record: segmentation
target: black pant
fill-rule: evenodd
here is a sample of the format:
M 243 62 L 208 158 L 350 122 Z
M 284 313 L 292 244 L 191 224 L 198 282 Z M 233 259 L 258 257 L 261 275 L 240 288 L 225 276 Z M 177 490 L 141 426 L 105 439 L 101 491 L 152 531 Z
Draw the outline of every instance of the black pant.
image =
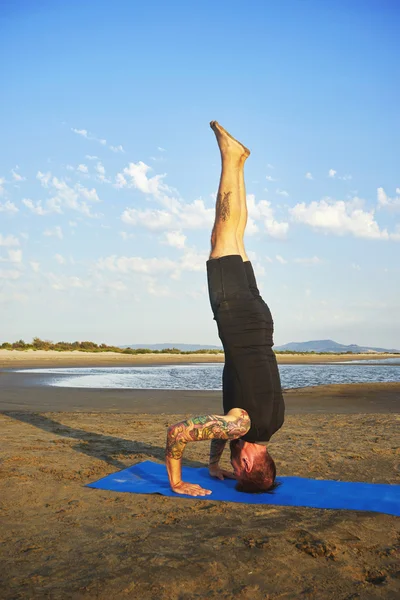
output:
M 223 406 L 225 414 L 233 408 L 243 408 L 249 413 L 251 420 L 251 430 L 242 438 L 248 441 L 267 441 L 282 426 L 284 418 L 284 404 L 279 373 L 275 355 L 272 349 L 273 343 L 273 322 L 270 310 L 260 295 L 251 263 L 243 261 L 240 255 L 231 255 L 207 261 L 207 271 L 210 302 L 218 328 L 219 335 L 225 351 L 225 364 L 223 374 Z

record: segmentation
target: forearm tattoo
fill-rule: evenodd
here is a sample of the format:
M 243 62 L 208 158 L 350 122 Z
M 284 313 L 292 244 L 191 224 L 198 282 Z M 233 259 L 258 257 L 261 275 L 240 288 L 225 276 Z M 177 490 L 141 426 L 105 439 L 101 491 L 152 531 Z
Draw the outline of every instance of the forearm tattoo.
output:
M 227 221 L 230 215 L 230 197 L 232 192 L 229 191 L 222 194 L 218 194 L 217 203 L 217 217 L 223 221 Z
M 177 459 L 182 457 L 186 443 L 190 442 L 216 439 L 221 440 L 231 440 L 239 438 L 249 430 L 250 426 L 250 419 L 246 411 L 242 410 L 240 416 L 233 421 L 227 420 L 223 416 L 209 415 L 199 416 L 191 418 L 171 426 L 168 430 L 166 452 L 166 456 Z
M 213 439 L 211 442 L 210 451 L 209 466 L 218 465 L 224 449 L 226 445 L 227 440 L 222 439 Z

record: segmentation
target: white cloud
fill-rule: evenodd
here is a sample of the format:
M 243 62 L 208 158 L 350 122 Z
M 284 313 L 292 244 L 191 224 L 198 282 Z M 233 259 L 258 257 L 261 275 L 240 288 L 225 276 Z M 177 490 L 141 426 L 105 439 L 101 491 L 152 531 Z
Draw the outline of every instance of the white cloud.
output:
M 330 169 L 328 173 L 328 177 L 333 178 L 334 178 L 337 172 L 338 171 L 333 170 L 335 169 Z
M 0 246 L 8 247 L 15 246 L 19 246 L 19 240 L 15 236 L 11 234 L 4 237 L 1 233 L 0 235 Z
M 306 265 L 321 264 L 322 262 L 323 261 L 316 256 L 314 256 L 310 258 L 295 258 L 294 261 L 296 263 Z
M 175 191 L 163 182 L 165 174 L 148 177 L 150 167 L 142 162 L 130 164 L 122 173 L 117 174 L 115 187 L 134 187 L 147 195 L 151 195 L 164 205 L 164 209 L 148 209 L 126 208 L 121 215 L 121 220 L 130 225 L 143 227 L 151 231 L 181 231 L 189 229 L 200 229 L 205 228 L 211 230 L 215 216 L 215 208 L 208 208 L 200 197 L 191 203 L 185 203 L 170 195 Z M 272 237 L 280 239 L 285 238 L 288 232 L 289 224 L 285 222 L 280 222 L 275 219 L 273 211 L 269 202 L 263 201 L 256 203 L 253 195 L 248 195 L 249 218 L 246 232 L 251 235 L 259 231 L 256 221 L 262 221 L 265 231 Z M 279 190 L 284 195 L 288 194 L 283 190 Z
M 77 185 L 76 183 L 75 189 L 80 195 L 89 201 L 94 202 L 100 202 L 97 192 L 95 188 L 90 189 L 85 187 L 78 183 Z
M 119 188 L 126 187 L 133 187 L 139 190 L 144 194 L 153 196 L 159 203 L 171 210 L 178 209 L 180 205 L 179 199 L 175 198 L 178 192 L 163 182 L 166 174 L 159 174 L 152 177 L 148 177 L 148 172 L 152 170 L 150 166 L 141 161 L 137 163 L 129 163 L 128 167 L 124 168 L 122 173 L 117 173 L 115 187 Z
M 43 187 L 47 188 L 50 180 L 51 178 L 51 172 L 43 173 L 40 171 L 39 170 L 36 176 L 36 177 L 40 182 Z
M 14 250 L 13 249 L 9 249 L 8 252 L 9 257 L 9 261 L 15 263 L 21 263 L 22 261 L 22 250 L 18 249 Z
M 18 182 L 25 181 L 26 178 L 24 177 L 19 173 L 18 172 L 19 166 L 18 168 L 18 164 L 14 169 L 11 169 L 11 173 L 14 180 Z
M 55 254 L 54 257 L 57 262 L 61 265 L 62 265 L 66 264 L 66 260 L 63 256 L 59 254 Z
M 286 197 L 289 197 L 289 193 L 285 190 L 284 190 L 277 188 L 276 190 L 276 194 L 279 195 Z
M 169 187 L 161 181 L 166 177 L 166 174 L 161 174 L 148 178 L 147 174 L 152 168 L 141 161 L 137 163 L 131 163 L 122 171 L 126 176 L 131 178 L 130 185 L 143 192 L 143 193 L 158 196 L 165 191 L 169 191 Z
M 352 180 L 352 176 L 353 175 L 347 174 L 343 176 L 341 176 L 337 177 L 341 180 L 345 181 Z
M 14 214 L 18 212 L 19 212 L 19 210 L 16 205 L 12 202 L 8 200 L 4 203 L 0 203 L 0 212 L 4 212 L 8 214 Z
M 85 129 L 81 129 L 71 128 L 71 132 L 72 131 L 78 135 L 80 135 L 85 138 L 92 141 L 95 141 L 103 145 L 106 145 L 106 140 L 104 139 L 97 138 L 97 137 L 91 134 Z
M 191 203 L 180 204 L 179 220 L 183 228 L 192 229 L 211 228 L 214 222 L 215 214 L 215 208 L 206 208 L 203 199 L 198 199 Z
M 267 175 L 266 178 L 267 181 L 273 182 L 278 181 L 272 177 L 273 176 Z
M 289 224 L 285 222 L 279 222 L 273 219 L 265 220 L 265 228 L 268 234 L 272 237 L 276 239 L 285 239 L 289 228 Z
M 288 261 L 281 256 L 280 255 L 276 255 L 276 259 L 279 263 L 283 264 L 287 264 Z
M 249 217 L 247 227 L 247 234 L 252 235 L 258 231 L 258 226 L 256 225 L 256 221 L 262 221 L 267 232 L 272 237 L 278 239 L 282 239 L 286 237 L 289 226 L 287 222 L 279 222 L 274 218 L 274 214 L 270 201 L 261 200 L 260 202 L 256 203 L 254 194 L 247 194 L 247 201 L 248 211 Z
M 68 223 L 71 227 L 75 227 L 77 226 L 77 222 L 73 221 L 69 221 Z
M 303 203 L 298 204 L 289 210 L 294 221 L 308 225 L 316 229 L 328 233 L 339 235 L 351 234 L 357 237 L 371 239 L 398 239 L 400 234 L 389 234 L 386 229 L 380 230 L 378 223 L 374 220 L 374 210 L 369 211 L 365 211 L 361 208 L 363 201 L 358 198 L 354 198 L 351 202 L 338 201 L 328 198 L 324 198 L 318 202 L 314 201 L 307 205 Z
M 135 235 L 131 233 L 128 233 L 124 231 L 120 231 L 119 234 L 124 241 L 126 241 L 135 237 Z
M 262 264 L 258 262 L 254 262 L 253 264 L 255 273 L 256 273 L 257 277 L 261 277 L 265 275 L 265 269 L 262 265 Z
M 71 288 L 87 288 L 91 286 L 91 281 L 82 279 L 76 276 L 60 276 L 49 272 L 48 277 L 51 287 L 57 291 L 62 291 L 67 290 Z
M 89 135 L 87 130 L 83 129 L 81 129 L 71 128 L 71 131 L 88 139 L 88 135 Z
M 124 153 L 125 151 L 122 145 L 114 146 L 110 145 L 109 147 L 112 152 L 117 153 Z
M 170 232 L 166 232 L 165 235 L 165 243 L 170 246 L 179 249 L 183 249 L 185 245 L 186 237 L 182 232 L 178 231 L 172 231 Z
M 160 147 L 157 147 L 157 150 L 161 152 L 165 152 L 166 150 L 162 147 L 158 146 Z
M 117 256 L 113 255 L 108 257 L 99 259 L 96 264 L 98 268 L 102 271 L 118 272 L 124 274 L 128 274 L 133 272 L 146 275 L 162 274 L 173 273 L 177 279 L 181 271 L 198 272 L 203 272 L 205 268 L 205 264 L 209 254 L 199 252 L 194 249 L 187 249 L 177 262 L 168 258 L 150 258 Z
M 30 261 L 30 263 L 29 263 L 31 267 L 34 272 L 39 272 L 40 267 L 40 263 L 35 261 Z
M 203 272 L 205 268 L 205 264 L 208 259 L 208 254 L 199 252 L 192 248 L 186 250 L 178 262 L 174 262 L 175 267 L 178 267 L 174 270 L 176 271 Z
M 5 192 L 4 187 L 5 179 L 2 177 L 0 177 L 0 196 L 3 196 Z
M 268 169 L 274 169 L 274 166 L 272 164 L 268 163 L 267 166 Z
M 103 138 L 99 138 L 91 133 L 85 129 L 81 129 L 71 128 L 72 132 L 85 138 L 90 141 L 94 141 L 104 146 L 107 146 L 107 140 Z M 122 145 L 109 145 L 110 150 L 115 153 L 121 153 L 125 152 Z M 92 160 L 98 158 L 87 154 L 86 158 Z
M 387 206 L 389 203 L 388 197 L 386 193 L 382 187 L 379 187 L 377 190 L 377 194 L 378 206 L 380 207 Z
M 13 280 L 19 279 L 21 275 L 20 271 L 14 270 L 6 270 L 0 269 L 0 279 Z
M 77 168 L 77 172 L 78 171 L 82 173 L 86 174 L 88 173 L 88 169 L 87 165 L 83 164 L 79 164 Z
M 174 213 L 166 210 L 152 209 L 143 210 L 127 208 L 122 215 L 122 221 L 128 224 L 142 226 L 153 231 L 169 229 L 171 230 L 211 228 L 214 220 L 215 213 L 214 209 L 209 209 L 205 207 L 203 200 L 199 199 L 190 204 L 178 203 Z
M 266 256 L 265 257 L 265 261 L 269 263 L 272 263 L 273 261 L 270 257 Z
M 50 172 L 44 174 L 39 171 L 37 177 L 41 183 L 41 185 L 56 194 L 46 201 L 47 209 L 43 208 L 40 201 L 35 205 L 32 201 L 28 200 L 25 204 L 31 210 L 37 214 L 43 215 L 47 212 L 53 212 L 61 214 L 65 208 L 77 211 L 90 217 L 95 217 L 86 201 L 98 202 L 99 200 L 96 190 L 87 188 L 78 183 L 72 187 L 65 181 L 52 176 Z M 79 198 L 84 198 L 83 202 Z
M 390 210 L 396 210 L 400 208 L 400 196 L 396 196 L 395 198 L 390 198 L 386 193 L 383 187 L 377 188 L 377 194 L 378 208 L 386 208 Z M 396 193 L 400 194 L 400 188 L 396 188 Z
M 41 201 L 37 201 L 36 204 L 30 199 L 24 198 L 21 202 L 34 213 L 40 216 L 45 216 L 43 215 L 49 214 L 50 211 L 43 208 L 42 203 Z
M 118 257 L 114 255 L 97 261 L 97 266 L 102 270 L 108 270 L 113 272 L 128 273 L 133 272 L 145 274 L 149 274 L 170 271 L 176 268 L 176 262 L 166 258 L 152 258 L 130 257 Z
M 126 285 L 121 281 L 117 280 L 117 281 L 108 282 L 104 282 L 103 284 L 103 288 L 107 291 L 116 292 L 122 292 L 127 290 L 128 289 Z
M 85 155 L 85 158 L 89 160 L 98 160 L 98 157 L 94 155 Z
M 313 176 L 312 176 L 311 172 L 307 172 L 305 175 L 305 178 L 309 180 L 313 180 Z
M 361 269 L 360 265 L 359 265 L 355 263 L 351 263 L 351 267 L 355 270 L 359 270 L 357 271 L 361 270 Z
M 169 297 L 174 295 L 168 287 L 160 285 L 154 277 L 145 277 L 144 280 L 146 284 L 146 288 L 148 293 L 157 297 L 157 298 L 162 297 Z
M 108 183 L 111 181 L 110 180 L 106 178 L 105 173 L 106 173 L 104 165 L 103 165 L 100 161 L 96 164 L 95 169 L 97 173 L 97 178 L 104 183 Z
M 129 209 L 125 209 L 121 218 L 124 223 L 136 226 L 142 226 L 152 231 L 171 229 L 176 228 L 177 224 L 174 219 L 174 215 L 166 211 L 146 209 L 147 210 Z
M 45 230 L 43 233 L 44 236 L 51 237 L 56 237 L 59 239 L 63 239 L 63 235 L 62 228 L 59 226 L 55 226 L 54 228 Z
M 125 178 L 122 174 L 123 173 L 118 173 L 115 178 L 116 182 L 114 185 L 115 187 L 119 189 L 124 187 L 127 186 L 127 182 Z

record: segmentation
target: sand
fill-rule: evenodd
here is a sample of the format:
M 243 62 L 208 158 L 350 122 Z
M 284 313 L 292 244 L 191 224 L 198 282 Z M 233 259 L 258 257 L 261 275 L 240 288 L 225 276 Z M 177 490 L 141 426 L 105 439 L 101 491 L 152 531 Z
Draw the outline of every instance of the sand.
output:
M 0 368 L 16 368 L 74 366 L 105 366 L 130 365 L 195 363 L 208 362 L 224 362 L 224 354 L 193 354 L 189 355 L 169 354 L 143 354 L 133 355 L 110 352 L 104 352 L 93 353 L 89 352 L 69 351 L 62 352 L 41 350 L 13 351 L 0 349 Z M 338 362 L 364 359 L 380 361 L 385 358 L 396 358 L 400 361 L 400 354 L 311 354 L 307 355 L 289 354 L 277 354 L 277 361 L 281 364 L 315 364 L 331 362 Z
M 379 513 L 223 503 L 203 500 L 116 493 L 86 488 L 85 484 L 141 460 L 163 461 L 166 427 L 187 415 L 220 408 L 220 392 L 181 392 L 110 390 L 99 391 L 40 387 L 27 375 L 2 372 L 0 376 L 0 519 L 0 599 L 134 599 L 187 600 L 208 598 L 252 600 L 309 598 L 319 600 L 398 599 L 400 595 L 400 519 Z M 399 433 L 400 383 L 384 384 L 325 386 L 286 392 L 287 415 L 285 424 L 269 445 L 280 474 L 382 483 L 399 483 L 400 440 Z M 185 465 L 202 466 L 207 460 L 209 444 L 197 443 L 186 448 Z M 228 467 L 228 454 L 222 460 Z

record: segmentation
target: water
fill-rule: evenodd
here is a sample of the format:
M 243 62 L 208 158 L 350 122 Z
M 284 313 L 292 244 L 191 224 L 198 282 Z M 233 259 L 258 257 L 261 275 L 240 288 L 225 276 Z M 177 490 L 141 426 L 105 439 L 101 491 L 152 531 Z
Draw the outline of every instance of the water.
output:
M 222 375 L 223 363 L 202 363 L 186 365 L 133 367 L 60 368 L 54 369 L 40 369 L 18 370 L 18 372 L 46 374 L 41 383 L 52 386 L 74 388 L 141 389 L 185 390 L 220 390 L 222 386 Z M 296 388 L 329 384 L 363 383 L 380 382 L 400 382 L 400 359 L 385 359 L 372 365 L 371 361 L 322 364 L 289 364 L 279 365 L 279 369 L 283 388 Z M 387 362 L 393 360 L 397 362 Z
M 374 365 L 389 364 L 400 365 L 400 355 L 399 357 L 395 357 L 383 359 L 373 358 L 375 359 L 358 359 L 340 362 L 336 363 L 339 364 L 376 364 Z

